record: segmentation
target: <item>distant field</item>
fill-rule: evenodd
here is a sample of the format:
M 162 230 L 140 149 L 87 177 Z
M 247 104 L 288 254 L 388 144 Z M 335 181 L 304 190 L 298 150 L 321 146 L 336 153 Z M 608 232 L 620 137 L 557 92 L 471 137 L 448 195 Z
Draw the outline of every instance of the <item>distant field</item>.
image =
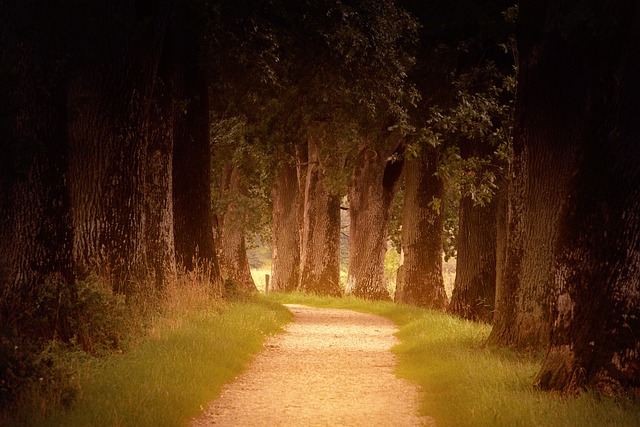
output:
M 452 258 L 443 263 L 443 274 L 445 289 L 448 297 L 451 297 L 455 279 L 456 263 L 456 258 Z M 267 265 L 256 268 L 252 268 L 251 271 L 252 276 L 257 287 L 260 292 L 265 292 L 265 275 L 271 275 L 271 265 Z M 341 275 L 340 279 L 343 286 L 346 281 L 346 271 L 341 270 Z M 391 292 L 395 291 L 395 279 L 389 286 Z M 387 279 L 390 283 L 392 280 L 391 275 L 387 275 Z

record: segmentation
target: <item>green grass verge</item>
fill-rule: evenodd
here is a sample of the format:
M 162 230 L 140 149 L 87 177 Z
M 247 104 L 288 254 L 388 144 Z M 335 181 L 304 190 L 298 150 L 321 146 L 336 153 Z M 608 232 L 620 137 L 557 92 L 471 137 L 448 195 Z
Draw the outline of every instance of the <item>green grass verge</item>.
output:
M 541 358 L 516 354 L 510 351 L 486 348 L 483 344 L 490 331 L 490 326 L 465 321 L 437 312 L 386 302 L 368 302 L 354 298 L 336 299 L 295 293 L 291 294 L 270 294 L 269 299 L 282 303 L 296 303 L 321 307 L 346 308 L 381 315 L 394 321 L 399 329 L 398 336 L 401 343 L 393 349 L 398 358 L 397 375 L 421 385 L 421 414 L 434 417 L 438 426 L 640 426 L 640 402 L 623 398 L 612 398 L 586 393 L 578 397 L 564 397 L 536 390 L 532 385 Z
M 231 380 L 241 372 L 253 355 L 262 348 L 262 343 L 266 335 L 278 332 L 291 318 L 291 314 L 280 305 L 260 298 L 254 301 L 230 303 L 224 307 L 200 312 L 185 319 L 178 328 L 162 331 L 154 338 L 147 339 L 125 354 L 91 360 L 84 368 L 85 380 L 80 381 L 80 388 L 76 401 L 70 410 L 57 412 L 45 420 L 38 421 L 37 425 L 66 426 L 169 426 L 185 425 L 192 418 L 198 415 L 206 404 L 218 396 L 223 384 Z

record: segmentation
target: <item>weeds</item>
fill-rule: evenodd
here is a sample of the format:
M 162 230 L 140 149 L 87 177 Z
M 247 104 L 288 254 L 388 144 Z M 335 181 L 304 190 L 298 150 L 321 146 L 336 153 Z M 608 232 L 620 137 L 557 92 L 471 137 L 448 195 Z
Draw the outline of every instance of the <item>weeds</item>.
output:
M 253 342 L 254 347 L 244 350 L 243 344 L 238 344 L 238 352 L 229 354 L 238 361 L 221 362 L 222 369 L 234 372 L 239 368 L 232 364 L 240 363 L 248 357 L 241 351 L 255 351 L 255 346 L 269 327 L 263 330 L 254 324 L 257 320 L 250 317 L 272 317 L 265 325 L 282 324 L 282 312 L 276 320 L 273 313 L 278 311 L 273 304 L 248 302 L 262 307 L 230 329 L 217 324 L 237 309 L 221 299 L 222 287 L 212 281 L 208 270 L 201 267 L 191 272 L 184 272 L 166 281 L 160 292 L 154 282 L 137 284 L 137 292 L 126 296 L 113 293 L 110 284 L 95 277 L 74 284 L 74 289 L 65 288 L 60 282 L 48 281 L 35 303 L 33 312 L 24 315 L 35 316 L 37 327 L 47 330 L 55 322 L 65 325 L 66 339 L 56 335 L 36 342 L 24 338 L 0 336 L 0 425 L 24 424 L 29 425 L 47 423 L 51 417 L 62 421 L 67 414 L 83 413 L 95 390 L 112 381 L 107 399 L 119 399 L 117 394 L 126 395 L 134 385 L 130 381 L 137 375 L 145 375 L 145 363 L 141 362 L 137 365 L 129 360 L 138 357 L 160 358 L 170 353 L 177 359 L 183 359 L 196 376 L 201 374 L 195 366 L 188 364 L 194 359 L 191 353 L 162 349 L 163 345 L 172 346 L 172 340 L 185 340 L 179 336 L 195 330 L 211 338 L 199 349 L 184 345 L 185 349 L 214 364 L 217 350 L 213 341 L 225 342 L 227 333 Z M 163 384 L 162 372 L 167 370 L 159 364 L 156 379 Z M 128 360 L 132 363 L 130 371 L 115 366 Z M 216 379 L 206 385 L 207 390 L 216 390 Z M 250 339 L 243 335 L 243 328 L 254 331 Z M 176 390 L 185 390 L 185 386 L 175 383 Z M 220 328 L 219 332 L 212 333 L 209 328 Z M 182 371 L 177 377 L 192 375 Z M 128 396 L 122 402 L 129 402 L 134 397 Z M 93 415 L 95 421 L 105 415 Z M 81 422 L 81 426 L 94 423 Z M 198 405 L 190 410 L 197 412 Z M 121 413 L 122 418 L 131 416 Z

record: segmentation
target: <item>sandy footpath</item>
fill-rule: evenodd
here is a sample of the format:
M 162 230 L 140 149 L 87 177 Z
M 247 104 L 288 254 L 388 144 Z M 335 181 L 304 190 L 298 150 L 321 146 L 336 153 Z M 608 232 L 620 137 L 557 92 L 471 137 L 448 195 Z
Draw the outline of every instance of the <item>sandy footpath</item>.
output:
M 390 350 L 397 342 L 394 325 L 382 317 L 354 312 L 350 310 L 313 308 L 299 305 L 287 305 L 294 315 L 294 321 L 286 326 L 286 333 L 270 338 L 265 344 L 265 349 L 256 356 L 245 373 L 223 388 L 221 397 L 211 403 L 201 416 L 193 421 L 192 426 L 197 427 L 214 425 L 227 426 L 408 426 L 435 425 L 429 417 L 418 417 L 418 388 L 394 376 L 396 360 Z

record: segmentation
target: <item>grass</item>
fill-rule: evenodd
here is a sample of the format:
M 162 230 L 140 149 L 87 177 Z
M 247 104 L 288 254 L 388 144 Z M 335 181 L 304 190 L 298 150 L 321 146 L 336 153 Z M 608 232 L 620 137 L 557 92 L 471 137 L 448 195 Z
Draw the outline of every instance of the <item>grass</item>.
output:
M 73 404 L 66 410 L 59 408 L 41 419 L 37 414 L 24 414 L 11 420 L 4 420 L 9 424 L 53 426 L 166 426 L 186 425 L 190 419 L 200 414 L 207 403 L 218 396 L 222 386 L 240 373 L 254 354 L 260 350 L 266 335 L 278 332 L 291 318 L 291 314 L 282 306 L 261 298 L 251 298 L 251 300 L 228 303 L 212 300 L 208 306 L 156 322 L 149 336 L 124 353 L 100 357 L 83 357 L 79 365 L 74 366 L 77 376 Z
M 397 375 L 421 385 L 421 413 L 435 418 L 437 426 L 640 426 L 640 402 L 625 398 L 612 398 L 586 393 L 576 397 L 561 396 L 539 391 L 532 386 L 541 358 L 530 355 L 520 355 L 504 349 L 500 350 L 487 348 L 483 344 L 490 331 L 490 326 L 465 321 L 437 312 L 385 302 L 367 302 L 353 298 L 338 299 L 298 294 L 272 294 L 268 298 L 281 303 L 296 303 L 322 307 L 345 308 L 386 316 L 399 326 L 398 336 L 401 343 L 393 349 L 398 358 Z
M 369 302 L 354 298 L 337 299 L 299 294 L 277 294 L 228 303 L 210 298 L 195 282 L 191 288 L 186 283 L 167 293 L 163 310 L 147 329 L 148 333 L 121 354 L 110 354 L 94 357 L 82 352 L 62 351 L 57 358 L 58 369 L 67 369 L 72 372 L 73 388 L 60 388 L 56 399 L 63 404 L 57 410 L 28 411 L 0 420 L 0 424 L 58 426 L 168 426 L 183 425 L 199 414 L 207 403 L 219 395 L 222 386 L 241 372 L 254 353 L 260 350 L 265 336 L 277 332 L 292 316 L 279 303 L 299 303 L 315 306 L 353 309 L 385 316 L 398 324 L 401 343 L 393 349 L 399 360 L 396 374 L 420 385 L 422 389 L 421 412 L 434 418 L 439 426 L 640 426 L 640 404 L 629 399 L 604 397 L 587 393 L 577 397 L 564 397 L 535 390 L 531 385 L 541 358 L 488 348 L 482 345 L 490 331 L 490 326 L 460 320 L 441 313 L 387 302 Z
M 73 410 L 60 413 L 46 421 L 45 425 L 72 425 L 79 426 L 116 425 L 139 426 L 169 426 L 184 425 L 190 419 L 198 414 L 203 405 L 217 396 L 223 384 L 234 378 L 260 348 L 265 334 L 274 333 L 289 319 L 289 314 L 282 308 L 262 302 L 232 303 L 221 311 L 201 314 L 185 320 L 181 327 L 141 344 L 125 355 L 109 358 L 91 367 L 89 374 L 90 380 L 82 387 L 78 401 Z

